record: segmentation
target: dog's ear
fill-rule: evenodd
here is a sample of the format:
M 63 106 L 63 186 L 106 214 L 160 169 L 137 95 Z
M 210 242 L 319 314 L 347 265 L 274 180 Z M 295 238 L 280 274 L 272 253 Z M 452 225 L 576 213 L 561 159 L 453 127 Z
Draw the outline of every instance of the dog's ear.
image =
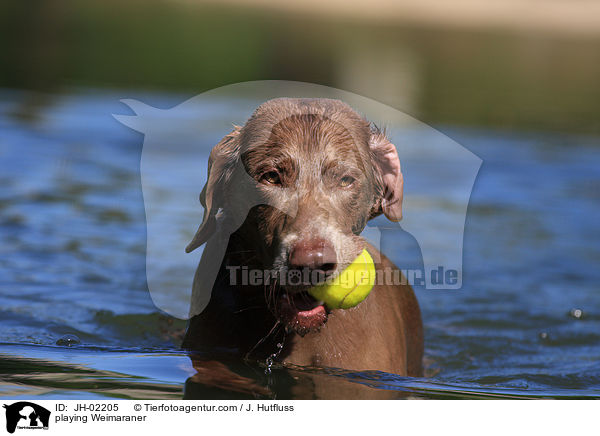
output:
M 378 193 L 376 201 L 371 211 L 371 218 L 379 215 L 382 213 L 391 221 L 396 222 L 402 220 L 403 182 L 403 177 L 400 162 L 395 145 L 386 137 L 385 133 L 374 127 L 372 130 L 369 144 L 373 158 L 375 168 L 377 172 L 376 176 L 378 188 Z
M 200 201 L 205 210 L 202 222 L 194 237 L 185 250 L 188 253 L 202 245 L 214 234 L 217 229 L 217 215 L 219 211 L 224 205 L 224 196 L 225 192 L 224 187 L 239 153 L 239 143 L 238 139 L 241 127 L 235 126 L 234 130 L 225 136 L 212 150 L 209 157 L 207 181 L 200 195 Z

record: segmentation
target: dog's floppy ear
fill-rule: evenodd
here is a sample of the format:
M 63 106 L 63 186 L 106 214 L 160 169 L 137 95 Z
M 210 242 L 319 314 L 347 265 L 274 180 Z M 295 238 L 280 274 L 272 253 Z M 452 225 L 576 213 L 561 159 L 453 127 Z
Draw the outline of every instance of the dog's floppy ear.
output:
M 235 126 L 234 130 L 225 136 L 212 150 L 209 157 L 207 181 L 200 195 L 200 201 L 205 210 L 202 222 L 194 237 L 185 250 L 188 253 L 202 245 L 214 234 L 217 229 L 217 215 L 219 211 L 224 205 L 224 187 L 228 178 L 228 172 L 232 167 L 239 153 L 238 137 L 240 132 L 240 127 Z
M 390 221 L 396 222 L 402 220 L 403 182 L 403 177 L 400 162 L 395 145 L 386 137 L 385 133 L 374 127 L 372 130 L 369 144 L 373 158 L 376 171 L 378 172 L 377 177 L 379 191 L 377 200 L 371 212 L 371 218 L 383 213 Z

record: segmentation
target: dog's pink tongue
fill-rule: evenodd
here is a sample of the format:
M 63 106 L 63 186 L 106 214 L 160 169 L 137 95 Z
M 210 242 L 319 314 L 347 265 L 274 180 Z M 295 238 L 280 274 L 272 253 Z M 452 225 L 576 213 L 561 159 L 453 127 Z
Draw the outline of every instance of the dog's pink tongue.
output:
M 327 314 L 324 305 L 319 305 L 314 308 L 309 310 L 302 311 L 298 311 L 296 315 L 294 320 L 299 327 L 306 329 L 310 329 L 319 327 L 324 324 L 327 318 Z
M 290 304 L 288 298 L 281 298 L 281 306 L 280 306 L 282 317 L 287 326 L 302 335 L 320 328 L 327 320 L 327 313 L 325 307 L 322 305 L 318 305 L 312 308 L 308 308 L 302 309 Z

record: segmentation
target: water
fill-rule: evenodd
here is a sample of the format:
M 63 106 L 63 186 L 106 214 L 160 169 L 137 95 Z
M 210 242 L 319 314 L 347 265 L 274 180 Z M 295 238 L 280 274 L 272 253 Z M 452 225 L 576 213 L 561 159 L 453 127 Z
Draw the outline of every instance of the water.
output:
M 156 309 L 149 295 L 145 275 L 146 227 L 139 168 L 143 136 L 119 124 L 110 114 L 125 112 L 118 100 L 134 93 L 78 93 L 41 98 L 2 90 L 0 108 L 0 396 L 15 398 L 317 398 L 322 396 L 364 398 L 416 397 L 429 398 L 600 398 L 600 230 L 596 222 L 600 208 L 600 138 L 550 135 L 539 133 L 513 134 L 445 127 L 441 130 L 484 159 L 471 199 L 465 233 L 463 290 L 455 291 L 416 290 L 422 308 L 426 335 L 426 378 L 406 378 L 374 371 L 361 372 L 324 368 L 282 368 L 275 363 L 266 374 L 264 362 L 244 362 L 224 357 L 220 359 L 241 379 L 207 383 L 206 375 L 196 372 L 188 355 L 177 348 L 186 324 Z M 412 236 L 399 230 L 387 230 L 382 249 L 399 264 L 420 264 L 418 248 Z M 184 100 L 185 96 L 145 95 L 142 100 L 160 107 L 170 107 Z M 440 209 L 451 208 L 452 204 L 440 204 Z

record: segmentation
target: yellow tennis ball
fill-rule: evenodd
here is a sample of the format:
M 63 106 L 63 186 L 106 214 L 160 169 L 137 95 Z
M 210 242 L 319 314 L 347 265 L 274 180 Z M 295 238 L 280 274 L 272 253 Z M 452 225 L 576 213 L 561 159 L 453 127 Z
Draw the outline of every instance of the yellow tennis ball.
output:
M 356 306 L 367 297 L 375 284 L 376 276 L 376 272 L 373 260 L 365 248 L 361 253 L 346 269 L 336 276 L 319 285 L 312 288 L 308 291 L 311 296 L 316 299 L 322 301 L 331 309 L 347 309 Z

